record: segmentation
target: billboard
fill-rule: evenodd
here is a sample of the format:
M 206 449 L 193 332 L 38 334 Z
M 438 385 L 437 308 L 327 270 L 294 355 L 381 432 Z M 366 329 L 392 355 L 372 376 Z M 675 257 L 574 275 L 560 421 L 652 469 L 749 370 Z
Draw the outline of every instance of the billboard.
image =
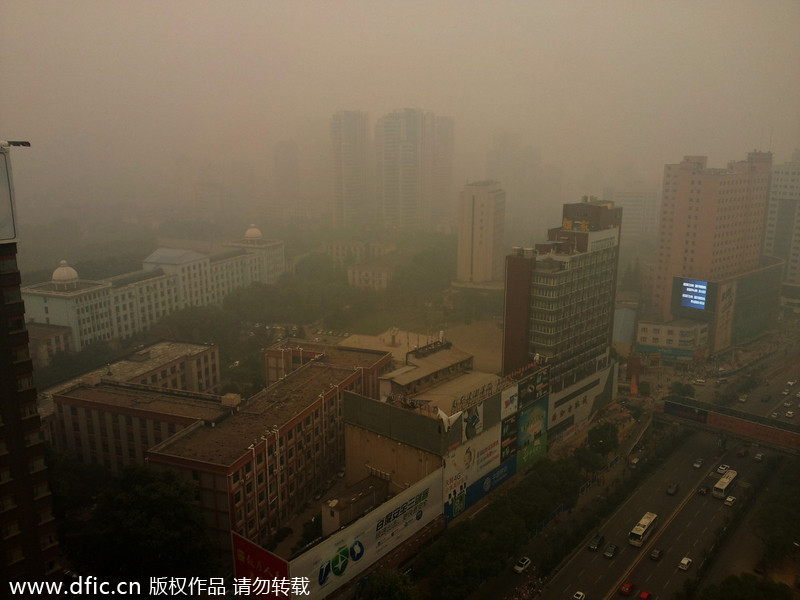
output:
M 503 390 L 501 394 L 501 419 L 505 419 L 510 415 L 517 412 L 518 406 L 518 385 L 515 383 L 510 387 Z
M 271 598 L 286 597 L 279 594 L 274 586 L 267 585 L 262 587 L 258 582 L 271 581 L 276 578 L 284 580 L 289 578 L 289 565 L 286 561 L 237 533 L 232 531 L 232 544 L 234 559 L 234 569 L 235 577 L 240 580 L 245 579 L 253 583 L 250 596 L 260 598 Z M 269 590 L 264 593 L 256 592 L 259 588 Z
M 482 477 L 474 483 L 468 486 L 466 494 L 466 502 L 467 506 L 472 506 L 505 482 L 512 478 L 516 473 L 516 461 L 510 460 L 505 462 Z
M 324 597 L 353 579 L 383 556 L 408 539 L 442 513 L 442 470 L 440 469 L 411 486 L 349 526 L 341 530 L 289 563 L 292 578 L 309 578 L 308 597 L 312 600 Z
M 534 462 L 545 455 L 547 447 L 547 437 L 546 433 L 547 427 L 548 397 L 546 396 L 518 412 L 518 445 L 516 471 L 522 473 Z
M 544 367 L 522 379 L 518 383 L 518 405 L 520 409 L 547 395 L 549 391 L 549 367 Z
M 518 442 L 518 415 L 514 414 L 503 420 L 501 427 L 501 462 L 505 462 L 509 458 L 516 455 Z
M 708 293 L 708 281 L 689 279 L 683 279 L 681 283 L 681 306 L 705 311 Z
M 479 436 L 460 445 L 449 452 L 444 458 L 444 476 L 443 495 L 445 504 L 444 511 L 446 518 L 451 519 L 457 516 L 470 506 L 466 496 L 467 488 L 489 472 L 500 465 L 501 458 L 501 434 L 502 424 L 498 424 Z

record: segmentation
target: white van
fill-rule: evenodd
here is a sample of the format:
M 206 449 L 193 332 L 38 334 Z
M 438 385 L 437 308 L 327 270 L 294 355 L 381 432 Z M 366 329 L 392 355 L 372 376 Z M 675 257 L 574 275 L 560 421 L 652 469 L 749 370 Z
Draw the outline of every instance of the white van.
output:
M 702 386 L 706 385 L 706 381 L 703 379 L 695 379 L 692 383 L 695 385 Z

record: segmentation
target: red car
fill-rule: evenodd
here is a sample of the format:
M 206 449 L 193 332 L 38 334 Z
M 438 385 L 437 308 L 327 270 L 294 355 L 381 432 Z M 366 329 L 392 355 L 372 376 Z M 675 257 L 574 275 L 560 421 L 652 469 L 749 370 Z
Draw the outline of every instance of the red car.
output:
M 642 591 L 638 597 L 639 600 L 653 600 L 654 597 L 651 591 Z
M 628 581 L 623 583 L 619 590 L 619 593 L 624 596 L 629 596 L 634 592 L 636 588 L 636 584 L 632 581 Z

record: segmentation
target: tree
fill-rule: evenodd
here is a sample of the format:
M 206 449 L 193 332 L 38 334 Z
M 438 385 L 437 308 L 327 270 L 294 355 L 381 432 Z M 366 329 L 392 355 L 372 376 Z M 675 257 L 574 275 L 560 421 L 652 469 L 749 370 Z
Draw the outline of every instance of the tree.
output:
M 374 600 L 413 600 L 418 597 L 416 589 L 408 576 L 404 573 L 392 570 L 379 570 L 371 575 L 366 585 L 358 597 L 360 598 Z
M 80 528 L 73 528 L 67 541 L 70 557 L 77 569 L 110 580 L 139 580 L 153 576 L 202 576 L 217 572 L 214 550 L 207 535 L 207 526 L 202 515 L 192 504 L 194 490 L 171 471 L 163 471 L 142 467 L 130 467 L 98 497 L 96 509 Z
M 574 450 L 572 455 L 582 470 L 588 473 L 595 473 L 603 469 L 606 465 L 604 458 L 600 453 L 596 452 L 585 446 L 577 446 Z
M 590 429 L 587 435 L 587 440 L 589 448 L 593 451 L 603 456 L 617 449 L 619 445 L 618 434 L 618 428 L 616 424 L 609 422 L 605 422 Z
M 683 397 L 688 397 L 693 398 L 695 395 L 695 391 L 693 386 L 689 384 L 685 384 L 679 381 L 674 381 L 669 385 L 669 390 L 671 394 Z

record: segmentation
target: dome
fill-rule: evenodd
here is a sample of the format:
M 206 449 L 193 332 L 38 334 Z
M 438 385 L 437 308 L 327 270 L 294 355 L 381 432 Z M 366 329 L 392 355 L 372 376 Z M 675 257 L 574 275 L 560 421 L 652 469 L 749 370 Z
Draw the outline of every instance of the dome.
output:
M 61 260 L 59 266 L 53 271 L 52 280 L 55 283 L 68 283 L 77 282 L 78 278 L 78 274 L 76 270 L 68 265 L 67 260 Z
M 257 228 L 256 228 L 254 224 L 251 224 L 249 229 L 244 233 L 245 239 L 260 239 L 262 236 L 262 232 Z

